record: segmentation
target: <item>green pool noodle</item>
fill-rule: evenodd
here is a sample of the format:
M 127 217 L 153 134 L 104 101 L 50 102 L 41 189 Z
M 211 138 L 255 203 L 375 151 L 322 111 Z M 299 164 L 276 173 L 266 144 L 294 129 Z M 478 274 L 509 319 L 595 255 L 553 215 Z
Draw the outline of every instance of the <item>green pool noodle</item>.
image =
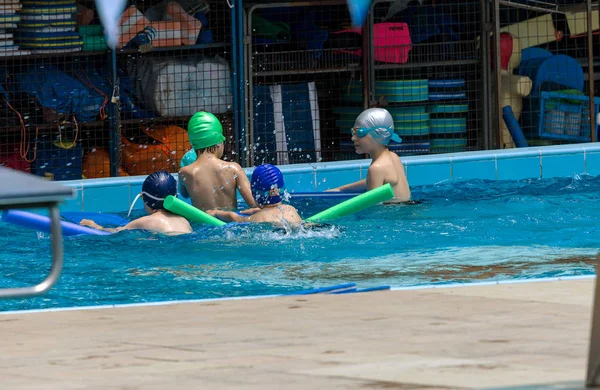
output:
M 381 186 L 354 197 L 321 212 L 307 219 L 308 222 L 320 222 L 338 218 L 358 212 L 379 203 L 394 197 L 394 192 L 390 184 L 388 183 Z
M 216 226 L 221 226 L 226 225 L 226 223 L 187 203 L 170 195 L 164 199 L 163 207 L 167 210 L 175 214 L 182 216 L 191 221 L 208 224 Z

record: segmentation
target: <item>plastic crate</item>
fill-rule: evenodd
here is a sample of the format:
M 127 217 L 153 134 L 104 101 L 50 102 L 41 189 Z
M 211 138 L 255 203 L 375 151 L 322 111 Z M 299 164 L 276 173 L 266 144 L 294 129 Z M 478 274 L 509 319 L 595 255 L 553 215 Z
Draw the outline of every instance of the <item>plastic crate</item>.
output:
M 542 92 L 540 100 L 540 118 L 538 128 L 538 134 L 541 139 L 552 139 L 585 142 L 591 142 L 590 129 L 590 120 L 594 121 L 594 129 L 598 134 L 598 126 L 595 119 L 599 111 L 600 103 L 600 99 L 594 97 L 594 115 L 590 117 L 588 96 L 574 95 L 552 92 Z

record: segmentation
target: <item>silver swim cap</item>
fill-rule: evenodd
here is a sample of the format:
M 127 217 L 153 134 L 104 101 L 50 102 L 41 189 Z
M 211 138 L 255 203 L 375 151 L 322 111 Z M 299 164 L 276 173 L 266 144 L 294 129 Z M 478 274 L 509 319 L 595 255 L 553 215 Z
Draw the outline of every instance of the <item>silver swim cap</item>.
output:
M 370 134 L 374 140 L 383 145 L 387 145 L 392 140 L 398 143 L 402 142 L 402 139 L 394 133 L 394 125 L 392 116 L 388 111 L 382 108 L 371 108 L 362 112 L 357 118 L 354 125 L 354 129 L 356 129 L 356 135 L 360 138 Z

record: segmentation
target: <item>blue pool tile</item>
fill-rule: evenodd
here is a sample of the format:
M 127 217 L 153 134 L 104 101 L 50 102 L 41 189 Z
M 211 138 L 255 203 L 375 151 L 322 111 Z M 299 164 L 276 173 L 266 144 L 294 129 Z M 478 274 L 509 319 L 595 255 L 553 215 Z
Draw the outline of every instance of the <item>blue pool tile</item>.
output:
M 130 194 L 129 187 L 125 185 L 119 186 L 85 188 L 83 201 L 84 211 L 89 212 L 122 212 L 128 210 L 130 203 Z
M 452 163 L 452 181 L 463 181 L 475 179 L 488 180 L 497 180 L 496 167 L 496 160 L 485 160 L 483 161 L 456 161 Z
M 128 188 L 129 188 L 129 202 L 132 202 L 139 193 L 141 193 L 142 189 L 142 183 L 131 183 Z
M 498 180 L 519 180 L 540 178 L 540 157 L 531 157 L 521 158 L 498 158 L 497 162 L 498 170 Z
M 315 177 L 314 173 L 300 173 L 291 172 L 284 174 L 285 188 L 289 193 L 300 192 L 312 192 L 316 191 L 315 181 L 314 177 Z
M 324 191 L 328 189 L 334 188 L 360 180 L 361 180 L 361 174 L 359 169 L 339 169 L 317 170 L 316 191 Z
M 73 199 L 68 199 L 59 205 L 60 211 L 75 211 L 79 212 L 83 211 L 83 189 L 84 188 L 80 187 L 75 188 L 76 192 L 76 197 Z
M 563 177 L 571 177 L 577 174 L 583 174 L 585 170 L 584 162 L 585 164 L 584 153 L 573 153 L 575 154 L 549 155 L 542 155 L 542 178 Z
M 440 164 L 410 165 L 406 171 L 409 184 L 412 188 L 414 186 L 431 185 L 451 180 L 451 169 L 449 163 L 444 163 Z
M 600 152 L 591 152 L 587 151 L 585 159 L 585 173 L 593 176 L 600 175 Z

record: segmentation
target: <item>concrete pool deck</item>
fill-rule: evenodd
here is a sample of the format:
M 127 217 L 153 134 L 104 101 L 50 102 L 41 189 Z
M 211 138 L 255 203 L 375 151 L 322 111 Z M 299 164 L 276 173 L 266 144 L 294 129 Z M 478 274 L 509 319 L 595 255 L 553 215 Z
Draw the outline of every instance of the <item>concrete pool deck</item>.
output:
M 0 314 L 0 374 L 2 389 L 249 389 L 582 389 L 586 371 L 594 279 L 378 292 L 359 294 L 296 296 L 245 300 L 235 300 L 83 310 Z

